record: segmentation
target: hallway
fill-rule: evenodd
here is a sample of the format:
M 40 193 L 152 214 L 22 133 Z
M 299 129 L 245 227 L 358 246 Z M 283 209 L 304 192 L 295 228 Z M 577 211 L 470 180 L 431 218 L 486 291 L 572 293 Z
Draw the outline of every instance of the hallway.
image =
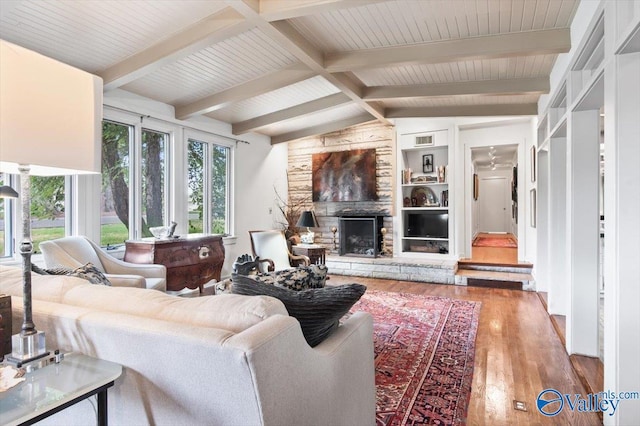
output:
M 518 255 L 517 240 L 513 234 L 497 234 L 479 233 L 474 240 L 472 247 L 472 256 L 470 260 L 474 262 L 492 264 L 514 264 L 518 263 Z M 516 247 L 508 247 L 506 241 L 511 239 L 516 242 Z M 478 245 L 480 239 L 487 241 L 484 245 Z M 505 239 L 505 242 L 500 241 Z

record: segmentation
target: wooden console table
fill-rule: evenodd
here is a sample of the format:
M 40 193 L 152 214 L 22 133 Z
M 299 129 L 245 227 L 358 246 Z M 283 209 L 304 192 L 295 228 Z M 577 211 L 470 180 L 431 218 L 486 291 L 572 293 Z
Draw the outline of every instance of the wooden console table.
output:
M 292 246 L 292 250 L 293 254 L 298 255 L 304 255 L 310 258 L 310 264 L 325 264 L 325 259 L 326 251 L 324 247 L 320 245 L 312 244 L 298 244 Z
M 178 291 L 184 288 L 194 289 L 199 288 L 201 294 L 203 290 L 203 285 L 213 279 L 220 281 L 225 252 L 221 235 L 191 234 L 185 237 L 166 239 L 146 238 L 139 240 L 129 240 L 125 242 L 125 252 L 124 261 L 133 263 L 160 264 L 167 268 L 167 291 Z

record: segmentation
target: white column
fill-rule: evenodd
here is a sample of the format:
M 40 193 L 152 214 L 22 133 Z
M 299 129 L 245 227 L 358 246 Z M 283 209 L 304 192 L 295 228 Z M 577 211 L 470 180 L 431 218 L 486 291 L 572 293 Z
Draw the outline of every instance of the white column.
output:
M 77 175 L 72 177 L 74 181 L 74 192 L 71 196 L 72 212 L 74 212 L 71 224 L 71 235 L 82 235 L 99 244 L 101 240 L 101 213 L 102 184 L 101 175 Z
M 569 287 L 567 272 L 567 244 L 566 240 L 567 218 L 567 208 L 566 204 L 567 190 L 567 152 L 566 148 L 567 142 L 565 137 L 559 137 L 550 139 L 549 164 L 549 201 L 550 223 L 549 244 L 548 248 L 550 261 L 549 270 L 548 310 L 550 314 L 567 315 Z
M 599 237 L 599 114 L 598 110 L 571 112 L 569 131 L 568 150 L 570 165 L 570 175 L 568 200 L 570 204 L 568 226 L 565 232 L 570 249 L 569 254 L 570 293 L 569 310 L 567 315 L 566 344 L 568 354 L 580 354 L 594 357 L 598 355 L 598 331 L 599 315 L 598 311 L 599 291 L 598 287 Z
M 535 268 L 536 274 L 536 287 L 537 291 L 541 291 L 548 292 L 550 287 L 549 280 L 549 261 L 550 233 L 549 184 L 549 153 L 546 149 L 538 152 L 537 163 L 537 222 L 536 226 L 537 234 L 537 260 Z
M 604 275 L 605 307 L 604 388 L 617 392 L 628 391 L 640 391 L 640 280 L 640 91 L 640 52 L 617 56 L 605 69 L 605 248 Z M 614 417 L 604 415 L 604 424 L 609 425 L 619 425 L 636 424 L 640 418 L 640 399 L 622 401 Z

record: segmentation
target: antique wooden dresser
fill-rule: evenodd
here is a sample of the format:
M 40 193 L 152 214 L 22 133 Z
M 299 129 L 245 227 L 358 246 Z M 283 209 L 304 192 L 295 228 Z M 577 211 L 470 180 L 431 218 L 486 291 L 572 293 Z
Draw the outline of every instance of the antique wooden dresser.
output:
M 127 240 L 124 261 L 135 263 L 151 263 L 164 265 L 167 269 L 167 291 L 178 291 L 185 288 L 193 289 L 198 288 L 202 294 L 203 285 L 213 279 L 220 280 L 225 253 L 221 235 L 191 234 L 185 237 L 164 239 L 150 238 L 145 238 L 141 240 Z

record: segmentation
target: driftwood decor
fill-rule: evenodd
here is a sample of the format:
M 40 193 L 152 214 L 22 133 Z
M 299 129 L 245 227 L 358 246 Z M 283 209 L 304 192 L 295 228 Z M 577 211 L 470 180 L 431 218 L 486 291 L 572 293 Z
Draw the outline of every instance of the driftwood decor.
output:
M 357 149 L 355 150 L 321 153 L 312 155 L 312 194 L 314 202 L 365 201 L 377 201 L 376 180 L 376 149 Z

